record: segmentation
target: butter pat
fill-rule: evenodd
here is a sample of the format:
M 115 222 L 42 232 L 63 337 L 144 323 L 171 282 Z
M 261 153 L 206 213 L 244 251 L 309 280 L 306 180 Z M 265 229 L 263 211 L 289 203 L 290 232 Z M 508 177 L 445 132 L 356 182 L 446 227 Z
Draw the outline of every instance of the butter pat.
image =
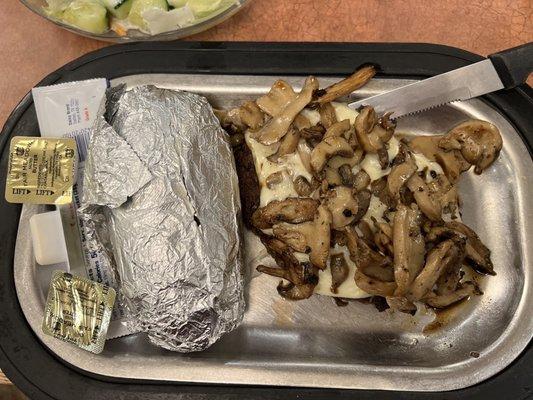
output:
M 43 265 L 49 265 L 63 263 L 67 263 L 67 272 L 68 270 L 68 258 L 66 244 L 60 213 L 58 210 L 34 215 L 29 220 L 30 226 L 30 230 L 34 255 L 38 264 Z
M 11 203 L 58 204 L 66 204 L 72 202 L 72 188 L 75 179 L 77 147 L 74 139 L 68 138 L 59 139 L 31 137 L 14 137 L 11 141 L 8 165 L 8 169 L 5 193 L 6 200 Z

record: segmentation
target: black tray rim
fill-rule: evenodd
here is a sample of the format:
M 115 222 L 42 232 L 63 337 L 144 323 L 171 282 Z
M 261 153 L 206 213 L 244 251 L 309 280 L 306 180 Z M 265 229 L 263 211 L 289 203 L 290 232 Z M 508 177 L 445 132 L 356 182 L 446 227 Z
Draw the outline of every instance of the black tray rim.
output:
M 108 399 L 120 398 L 203 399 L 208 398 L 227 399 L 245 396 L 250 399 L 328 398 L 393 399 L 490 399 L 503 398 L 526 399 L 533 396 L 530 379 L 533 374 L 533 353 L 531 344 L 510 366 L 495 376 L 475 386 L 450 392 L 407 392 L 364 390 L 347 390 L 237 385 L 223 385 L 144 381 L 111 378 L 82 371 L 56 357 L 35 336 L 24 317 L 16 296 L 12 266 L 16 232 L 21 206 L 6 203 L 3 197 L 0 204 L 0 368 L 28 397 L 36 399 Z M 102 76 L 109 78 L 142 73 L 206 73 L 284 75 L 345 75 L 353 71 L 356 66 L 370 61 L 378 65 L 381 77 L 422 78 L 431 76 L 481 60 L 481 56 L 449 46 L 420 43 L 271 43 L 236 42 L 158 42 L 115 45 L 89 53 L 69 63 L 45 77 L 37 86 Z M 533 111 L 533 90 L 526 84 L 513 90 L 497 92 L 482 98 L 501 112 L 518 131 L 531 154 L 533 147 L 533 120 L 527 120 Z M 30 92 L 28 93 L 11 113 L 0 134 L 0 156 L 13 134 L 25 124 L 25 119 L 36 119 Z M 3 186 L 5 172 L 0 172 Z M 128 66 L 117 69 L 117 64 Z

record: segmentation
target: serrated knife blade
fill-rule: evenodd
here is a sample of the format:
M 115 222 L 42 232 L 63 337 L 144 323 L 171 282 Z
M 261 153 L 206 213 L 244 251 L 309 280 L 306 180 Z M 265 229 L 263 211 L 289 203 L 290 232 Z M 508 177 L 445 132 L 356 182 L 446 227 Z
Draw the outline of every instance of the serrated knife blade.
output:
M 490 58 L 476 63 L 404 86 L 385 93 L 369 97 L 350 104 L 349 108 L 356 109 L 368 105 L 373 107 L 378 114 L 392 112 L 392 118 L 396 118 L 446 104 L 454 101 L 465 100 L 503 89 L 504 85 Z

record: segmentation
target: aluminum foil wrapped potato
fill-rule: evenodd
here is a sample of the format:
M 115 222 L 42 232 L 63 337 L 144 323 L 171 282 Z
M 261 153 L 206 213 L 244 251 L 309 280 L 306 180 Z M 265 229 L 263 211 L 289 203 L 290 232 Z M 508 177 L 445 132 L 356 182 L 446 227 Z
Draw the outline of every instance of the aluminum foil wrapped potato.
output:
M 239 228 L 240 203 L 233 156 L 225 134 L 206 99 L 191 93 L 157 88 L 153 86 L 140 86 L 127 91 L 122 87 L 108 91 L 106 106 L 97 120 L 89 149 L 84 178 L 82 217 L 87 221 L 103 220 L 93 237 L 113 255 L 120 286 L 119 300 L 124 302 L 132 315 L 132 331 L 140 330 L 146 332 L 151 342 L 166 349 L 184 352 L 203 350 L 241 323 L 244 311 L 243 283 Z

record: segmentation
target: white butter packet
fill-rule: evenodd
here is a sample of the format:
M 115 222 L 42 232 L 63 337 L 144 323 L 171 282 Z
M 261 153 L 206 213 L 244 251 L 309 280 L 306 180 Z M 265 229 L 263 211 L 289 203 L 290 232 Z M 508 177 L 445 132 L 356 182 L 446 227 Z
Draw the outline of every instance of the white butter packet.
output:
M 89 80 L 70 82 L 50 86 L 36 87 L 32 89 L 32 93 L 37 115 L 41 136 L 46 137 L 72 137 L 77 141 L 78 159 L 81 164 L 85 159 L 90 138 L 91 129 L 109 82 L 104 78 Z
M 104 78 L 70 82 L 56 85 L 32 88 L 32 93 L 35 105 L 41 136 L 46 137 L 70 137 L 76 139 L 78 151 L 78 179 L 73 189 L 73 203 L 58 206 L 61 217 L 68 254 L 70 272 L 79 276 L 85 276 L 89 279 L 106 285 L 118 290 L 118 282 L 115 276 L 113 268 L 101 252 L 92 250 L 87 247 L 86 240 L 82 227 L 83 222 L 77 216 L 82 190 L 84 164 L 92 132 L 92 127 L 101 104 L 105 97 L 105 92 L 108 87 L 108 81 Z M 135 332 L 127 328 L 127 319 L 126 311 L 117 301 L 113 308 L 110 325 L 106 335 L 108 339 L 124 336 Z

